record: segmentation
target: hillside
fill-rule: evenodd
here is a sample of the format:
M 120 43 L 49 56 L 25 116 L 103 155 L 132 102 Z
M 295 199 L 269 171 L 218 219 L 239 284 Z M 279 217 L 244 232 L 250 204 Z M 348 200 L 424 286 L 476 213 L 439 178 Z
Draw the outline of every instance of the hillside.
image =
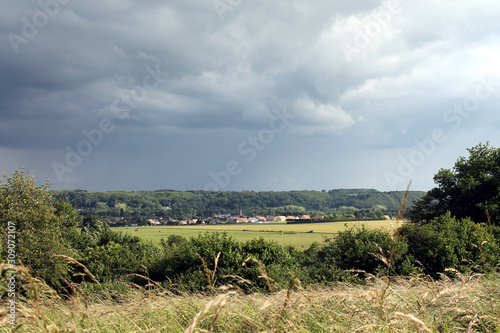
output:
M 377 209 L 386 212 L 395 212 L 399 207 L 405 191 L 382 192 L 372 189 L 338 189 L 327 191 L 267 191 L 263 192 L 243 191 L 236 192 L 226 191 L 211 192 L 207 191 L 187 191 L 167 190 L 132 192 L 117 191 L 103 192 L 91 192 L 83 190 L 74 190 L 54 191 L 57 197 L 66 199 L 75 207 L 83 212 L 92 212 L 101 214 L 120 215 L 126 214 L 161 215 L 198 215 L 237 214 L 241 209 L 244 215 L 255 214 L 278 214 L 307 212 L 328 213 L 339 211 L 372 210 Z M 426 193 L 421 191 L 409 191 L 407 207 L 411 207 L 414 202 L 422 197 Z

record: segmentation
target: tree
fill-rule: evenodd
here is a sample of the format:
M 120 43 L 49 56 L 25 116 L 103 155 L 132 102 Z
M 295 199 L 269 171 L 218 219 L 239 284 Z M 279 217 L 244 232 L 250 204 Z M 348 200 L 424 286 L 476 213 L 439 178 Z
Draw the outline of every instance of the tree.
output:
M 439 186 L 429 191 L 421 200 L 417 202 L 410 212 L 413 222 L 426 223 L 450 210 L 452 215 L 460 219 L 469 218 L 476 222 L 486 222 L 490 218 L 493 223 L 500 224 L 499 204 L 500 196 L 500 149 L 491 147 L 488 142 L 469 149 L 469 158 L 461 157 L 456 161 L 453 169 L 441 169 L 434 177 L 434 182 Z
M 41 278 L 51 285 L 56 287 L 60 285 L 62 279 L 68 277 L 69 267 L 64 259 L 54 255 L 72 255 L 73 253 L 69 245 L 68 237 L 72 228 L 76 227 L 77 217 L 70 207 L 61 202 L 57 203 L 48 191 L 49 183 L 37 187 L 34 177 L 21 171 L 16 171 L 13 176 L 9 178 L 4 173 L 5 181 L 0 180 L 0 230 L 2 238 L 2 258 L 6 258 L 7 243 L 9 238 L 7 230 L 15 229 L 15 252 L 17 261 L 31 268 L 32 274 L 37 277 Z

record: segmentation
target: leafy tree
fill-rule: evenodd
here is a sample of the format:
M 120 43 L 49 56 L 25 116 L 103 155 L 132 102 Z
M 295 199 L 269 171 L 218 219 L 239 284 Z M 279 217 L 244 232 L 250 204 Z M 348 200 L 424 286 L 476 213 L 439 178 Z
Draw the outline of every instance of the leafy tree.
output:
M 456 161 L 453 169 L 441 169 L 434 177 L 434 181 L 438 186 L 427 193 L 413 208 L 410 212 L 412 221 L 423 223 L 427 223 L 436 217 L 443 215 L 448 211 L 459 219 L 470 218 L 476 222 L 487 222 L 489 213 L 493 223 L 500 223 L 499 207 L 500 193 L 500 149 L 491 147 L 488 142 L 469 149 L 469 158 L 461 157 Z
M 17 260 L 26 266 L 30 267 L 34 276 L 41 278 L 53 286 L 57 287 L 61 285 L 61 280 L 68 276 L 69 268 L 64 259 L 54 255 L 72 255 L 73 253 L 69 244 L 68 237 L 77 224 L 77 216 L 65 202 L 56 202 L 48 190 L 49 183 L 37 187 L 34 177 L 21 171 L 16 171 L 11 178 L 4 175 L 6 181 L 0 180 L 0 228 L 2 239 L 2 258 L 6 258 L 5 252 L 7 248 L 5 245 L 8 241 L 7 231 L 9 225 L 15 227 L 15 249 Z

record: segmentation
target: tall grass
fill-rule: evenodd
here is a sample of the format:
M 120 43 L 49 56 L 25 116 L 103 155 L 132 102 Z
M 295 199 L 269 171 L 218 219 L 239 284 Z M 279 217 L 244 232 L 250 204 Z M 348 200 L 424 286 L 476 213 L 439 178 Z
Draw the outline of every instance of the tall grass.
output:
M 337 283 L 326 286 L 302 286 L 296 275 L 290 277 L 289 287 L 285 290 L 247 295 L 233 288 L 225 287 L 208 295 L 192 294 L 173 294 L 159 288 L 143 289 L 129 285 L 117 295 L 110 292 L 86 294 L 84 283 L 70 298 L 59 297 L 45 285 L 20 271 L 18 275 L 23 277 L 23 290 L 19 299 L 16 326 L 9 325 L 5 319 L 6 309 L 4 303 L 0 309 L 0 328 L 5 332 L 214 332 L 500 332 L 500 275 L 496 273 L 463 275 L 455 271 L 453 279 L 443 275 L 441 280 L 433 280 L 424 275 L 405 278 L 392 277 L 383 303 L 385 316 L 380 316 L 380 291 L 387 287 L 386 278 L 372 276 L 366 285 L 354 285 L 346 283 Z M 114 286 L 102 285 L 110 290 Z

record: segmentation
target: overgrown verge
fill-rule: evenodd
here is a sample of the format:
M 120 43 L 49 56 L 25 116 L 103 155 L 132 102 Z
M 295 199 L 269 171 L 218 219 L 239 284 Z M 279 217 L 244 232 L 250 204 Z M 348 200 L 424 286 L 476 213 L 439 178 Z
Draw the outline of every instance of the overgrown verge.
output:
M 215 290 L 206 295 L 195 293 L 173 294 L 159 286 L 137 289 L 130 285 L 122 284 L 123 290 L 117 292 L 117 286 L 104 285 L 100 292 L 86 290 L 86 284 L 80 285 L 72 296 L 65 299 L 42 283 L 29 277 L 24 271 L 19 271 L 17 276 L 22 277 L 23 298 L 18 304 L 16 325 L 12 326 L 6 322 L 6 309 L 3 303 L 0 309 L 0 327 L 7 332 L 232 332 L 498 332 L 500 328 L 500 275 L 496 273 L 480 274 L 469 273 L 464 275 L 452 270 L 453 278 L 444 276 L 438 280 L 422 275 L 394 279 L 386 293 L 383 310 L 386 315 L 381 319 L 380 312 L 379 293 L 387 285 L 383 278 L 369 276 L 364 285 L 339 282 L 326 285 L 305 286 L 294 276 L 289 276 L 288 288 L 271 293 L 258 293 L 246 294 L 229 286 Z

